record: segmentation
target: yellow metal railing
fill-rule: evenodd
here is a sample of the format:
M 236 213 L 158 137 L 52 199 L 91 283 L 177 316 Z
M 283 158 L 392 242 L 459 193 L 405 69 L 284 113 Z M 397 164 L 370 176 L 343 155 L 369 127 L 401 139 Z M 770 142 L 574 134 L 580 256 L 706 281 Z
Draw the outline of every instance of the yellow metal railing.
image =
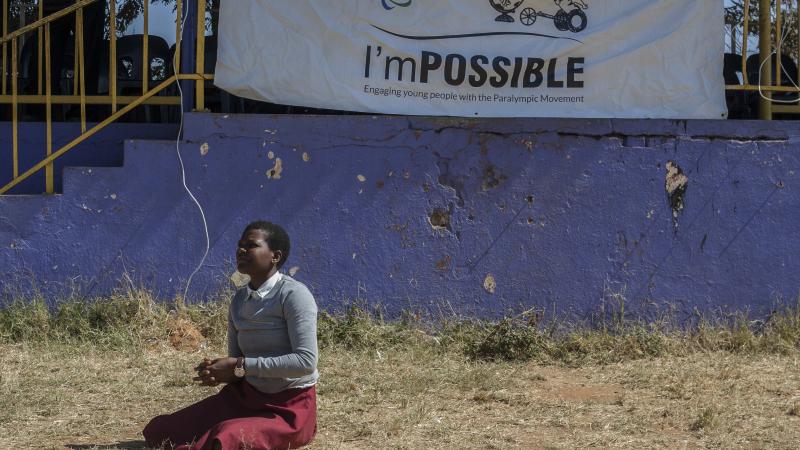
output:
M 176 0 L 176 41 L 173 65 L 175 73 L 153 87 L 149 87 L 151 63 L 148 57 L 149 45 L 149 15 L 148 0 L 143 1 L 143 14 L 142 83 L 140 95 L 117 95 L 117 57 L 116 0 L 109 0 L 109 84 L 108 95 L 87 95 L 85 66 L 83 18 L 84 8 L 99 0 L 78 0 L 72 5 L 44 17 L 43 0 L 38 1 L 38 20 L 13 31 L 9 32 L 9 0 L 2 0 L 3 16 L 1 44 L 2 50 L 2 83 L 0 87 L 0 105 L 10 104 L 12 112 L 12 180 L 0 188 L 0 196 L 41 170 L 45 171 L 45 192 L 54 194 L 54 179 L 53 162 L 58 158 L 108 125 L 140 105 L 181 105 L 181 97 L 174 95 L 156 95 L 180 80 L 195 80 L 195 110 L 204 110 L 204 92 L 206 80 L 213 80 L 213 74 L 204 74 L 206 0 L 188 0 L 189 4 L 184 6 L 184 0 Z M 53 95 L 51 71 L 51 25 L 54 21 L 73 14 L 75 18 L 75 43 L 72 94 Z M 45 104 L 46 140 L 46 157 L 20 174 L 19 159 L 19 106 L 26 104 Z M 54 152 L 52 146 L 52 108 L 56 105 L 78 105 L 80 109 L 81 134 Z M 37 33 L 37 94 L 19 94 L 19 39 L 28 33 Z M 195 39 L 194 73 L 181 73 L 180 65 L 183 7 L 195 9 L 197 23 Z M 111 115 L 88 129 L 86 105 L 108 105 L 111 110 Z M 7 66 L 10 59 L 10 74 Z
M 800 0 L 775 0 L 775 21 L 772 20 L 773 13 L 770 0 L 744 0 L 741 61 L 742 85 L 727 85 L 726 89 L 732 91 L 744 91 L 759 92 L 759 119 L 766 120 L 771 120 L 774 113 L 783 113 L 800 114 L 800 104 L 774 104 L 772 94 L 780 92 L 800 93 L 800 89 L 796 86 L 786 86 L 782 85 L 783 68 L 781 59 L 784 34 L 784 6 L 788 6 L 787 11 L 792 11 L 792 5 L 797 15 L 796 24 L 800 27 Z M 755 84 L 749 79 L 747 63 L 748 55 L 748 42 L 751 26 L 751 2 L 758 3 L 759 29 L 759 83 Z M 800 64 L 800 48 L 794 56 Z M 775 66 L 771 62 L 774 54 Z M 771 35 L 774 29 L 774 41 Z M 798 33 L 800 37 L 800 28 Z

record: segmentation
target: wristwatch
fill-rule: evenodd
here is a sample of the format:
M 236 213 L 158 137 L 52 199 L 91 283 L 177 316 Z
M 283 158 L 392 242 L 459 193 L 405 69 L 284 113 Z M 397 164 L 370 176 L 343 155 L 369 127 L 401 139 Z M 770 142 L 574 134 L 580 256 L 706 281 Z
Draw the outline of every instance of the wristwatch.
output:
M 242 357 L 238 357 L 237 360 L 236 365 L 234 369 L 234 374 L 237 378 L 241 378 L 245 376 L 246 372 L 244 365 L 245 361 L 246 360 Z

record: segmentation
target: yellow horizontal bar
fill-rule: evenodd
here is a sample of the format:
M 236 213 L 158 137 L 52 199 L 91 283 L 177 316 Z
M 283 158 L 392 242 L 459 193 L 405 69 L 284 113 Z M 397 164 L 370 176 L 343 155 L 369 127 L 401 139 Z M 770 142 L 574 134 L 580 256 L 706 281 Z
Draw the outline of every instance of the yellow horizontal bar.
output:
M 124 107 L 104 120 L 85 132 L 75 139 L 60 149 L 44 159 L 4 186 L 0 190 L 0 195 L 4 194 L 15 186 L 46 166 L 65 153 L 90 137 L 109 124 L 115 121 L 120 117 L 141 104 L 146 100 L 165 88 L 171 83 L 175 81 L 175 77 L 173 76 L 167 79 L 154 88 L 143 95 L 136 101 Z
M 800 89 L 794 87 L 784 86 L 761 86 L 760 90 L 764 92 L 781 92 L 800 93 Z M 726 85 L 726 90 L 753 91 L 758 91 L 760 86 L 756 85 Z
M 144 104 L 155 105 L 180 105 L 180 96 L 159 96 L 148 99 Z M 80 104 L 80 95 L 52 95 L 52 104 Z M 46 96 L 32 95 L 17 95 L 17 103 L 22 104 L 46 104 Z M 86 104 L 93 105 L 112 105 L 111 96 L 85 96 Z M 117 96 L 117 104 L 130 104 L 140 98 L 140 96 Z M 0 95 L 0 104 L 4 104 L 11 103 L 12 95 Z
M 179 74 L 177 75 L 178 79 L 185 80 L 183 79 L 190 80 L 213 80 L 214 78 L 214 74 L 199 74 L 195 73 L 193 74 Z
M 99 0 L 78 0 L 75 4 L 49 15 L 15 31 L 9 34 L 4 37 L 0 37 L 0 43 L 8 42 L 15 38 L 35 29 L 47 23 L 52 22 L 73 12 L 78 9 L 91 4 Z
M 148 99 L 144 104 L 155 105 L 180 105 L 180 96 L 159 96 Z M 17 101 L 21 104 L 46 104 L 46 95 L 17 95 Z M 52 104 L 80 104 L 80 95 L 52 95 Z M 94 95 L 85 97 L 86 103 L 94 105 L 103 104 L 111 105 L 113 97 L 108 95 Z M 214 74 L 180 74 L 175 77 L 182 80 L 214 80 Z M 137 100 L 141 96 L 117 96 L 117 104 L 129 104 Z M 10 104 L 12 97 L 11 95 L 0 95 L 0 104 Z
M 800 104 L 789 105 L 781 104 L 773 104 L 772 109 L 773 113 L 787 113 L 800 114 Z

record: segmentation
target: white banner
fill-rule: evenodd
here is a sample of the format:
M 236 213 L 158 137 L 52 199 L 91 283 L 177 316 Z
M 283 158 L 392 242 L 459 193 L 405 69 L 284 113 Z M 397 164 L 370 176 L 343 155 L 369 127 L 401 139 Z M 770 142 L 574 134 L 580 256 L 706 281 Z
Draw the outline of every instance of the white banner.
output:
M 238 96 L 275 103 L 354 111 L 416 115 L 512 117 L 721 118 L 727 117 L 722 71 L 724 48 L 723 0 L 316 0 L 238 0 L 222 2 L 215 85 Z

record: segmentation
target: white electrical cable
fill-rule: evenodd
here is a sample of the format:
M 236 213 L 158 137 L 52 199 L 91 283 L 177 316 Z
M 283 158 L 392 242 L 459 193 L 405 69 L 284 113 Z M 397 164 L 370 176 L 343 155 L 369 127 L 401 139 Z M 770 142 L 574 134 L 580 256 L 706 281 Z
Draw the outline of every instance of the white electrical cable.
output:
M 183 130 L 184 119 L 183 100 L 183 93 L 180 80 L 176 80 L 177 85 L 180 97 L 180 123 L 175 145 L 176 151 L 180 165 L 182 182 L 184 188 L 190 197 L 199 209 L 205 233 L 206 245 L 205 251 L 200 262 L 188 278 L 182 299 L 185 303 L 192 278 L 200 269 L 204 263 L 210 249 L 210 240 L 206 218 L 203 209 L 201 205 L 187 185 L 185 167 L 180 151 L 180 141 Z M 186 11 L 182 21 L 176 44 L 176 50 L 182 39 L 186 20 L 189 15 L 189 4 L 187 3 Z M 173 74 L 177 76 L 177 70 L 178 64 L 176 51 L 173 56 Z
M 761 62 L 759 69 L 759 78 L 758 91 L 761 98 L 773 103 L 786 104 L 794 104 L 798 103 L 798 100 L 779 100 L 767 97 L 762 91 L 763 83 L 763 70 L 764 66 L 767 62 L 771 62 L 772 57 L 776 56 L 777 61 L 781 68 L 783 73 L 796 89 L 800 90 L 797 84 L 789 74 L 779 60 L 782 55 L 777 55 L 778 48 L 780 48 L 787 37 L 789 32 L 788 26 L 788 20 L 783 26 L 778 43 L 777 48 L 771 52 L 769 56 L 765 60 Z

